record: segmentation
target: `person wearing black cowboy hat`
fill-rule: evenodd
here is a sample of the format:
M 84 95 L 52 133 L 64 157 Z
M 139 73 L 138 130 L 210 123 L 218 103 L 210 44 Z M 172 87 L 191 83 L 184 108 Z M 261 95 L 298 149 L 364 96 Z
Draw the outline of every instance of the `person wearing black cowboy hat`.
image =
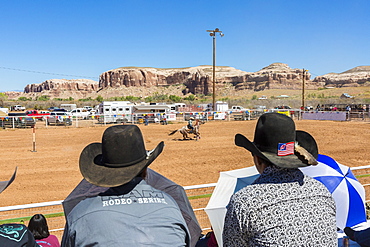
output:
M 9 223 L 0 225 L 0 247 L 39 247 L 34 238 L 33 234 L 29 230 L 24 224 L 12 223 Z M 4 181 L 0 181 L 0 193 L 2 193 L 14 180 L 16 176 L 17 168 L 16 168 L 10 180 Z
M 288 116 L 277 113 L 265 113 L 258 119 L 253 143 L 244 136 L 238 133 L 235 137 L 235 144 L 251 152 L 253 157 L 254 163 L 260 175 L 254 182 L 235 193 L 231 198 L 227 208 L 223 233 L 223 246 L 332 246 L 337 246 L 337 238 L 335 216 L 335 202 L 327 188 L 320 182 L 303 174 L 298 168 L 317 164 L 318 147 L 315 140 L 309 133 L 302 131 L 296 131 L 294 121 Z
M 190 246 L 190 236 L 184 219 L 178 206 L 173 198 L 162 191 L 156 189 L 146 183 L 144 179 L 147 168 L 162 152 L 165 143 L 161 142 L 151 151 L 145 150 L 144 141 L 140 129 L 135 125 L 116 125 L 106 129 L 103 135 L 101 143 L 92 143 L 85 147 L 81 153 L 79 163 L 81 173 L 88 182 L 99 187 L 110 187 L 106 191 L 96 196 L 87 198 L 79 202 L 66 217 L 66 224 L 62 240 L 62 246 Z

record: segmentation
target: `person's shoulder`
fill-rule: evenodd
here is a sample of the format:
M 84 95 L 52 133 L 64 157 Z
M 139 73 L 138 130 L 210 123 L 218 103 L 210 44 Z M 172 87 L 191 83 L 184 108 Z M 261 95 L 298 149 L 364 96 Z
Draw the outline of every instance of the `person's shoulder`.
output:
M 326 188 L 324 184 L 317 180 L 307 175 L 304 175 L 304 179 L 305 183 L 310 184 L 308 185 L 314 184 L 314 185 L 319 187 Z
M 51 240 L 58 240 L 57 236 L 50 234 L 47 238 Z
M 305 182 L 307 186 L 308 187 L 313 189 L 311 190 L 315 190 L 315 192 L 321 192 L 323 194 L 327 194 L 325 195 L 331 196 L 331 194 L 326 186 L 321 182 L 309 176 L 305 175 L 304 178 Z
M 244 200 L 242 201 L 250 200 L 256 192 L 257 191 L 260 189 L 261 185 L 257 184 L 252 184 L 244 187 L 238 191 L 233 194 L 232 197 L 235 200 Z
M 58 240 L 57 236 L 51 234 L 46 238 L 41 240 L 40 242 L 42 241 L 46 241 L 48 243 L 53 245 L 54 246 L 60 245 L 59 244 L 59 238 Z M 36 241 L 37 243 L 37 240 Z
M 2 224 L 4 225 L 0 225 L 0 247 L 4 246 L 8 247 L 17 246 L 37 246 L 33 236 L 29 230 L 25 225 L 21 224 Z

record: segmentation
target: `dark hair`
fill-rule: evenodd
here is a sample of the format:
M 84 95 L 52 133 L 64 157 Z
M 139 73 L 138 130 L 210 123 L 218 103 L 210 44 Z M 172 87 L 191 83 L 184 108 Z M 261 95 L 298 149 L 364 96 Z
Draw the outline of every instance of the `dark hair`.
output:
M 50 234 L 48 228 L 47 222 L 45 217 L 41 214 L 35 214 L 30 220 L 28 226 L 28 227 L 30 231 L 34 236 L 35 240 L 47 238 Z

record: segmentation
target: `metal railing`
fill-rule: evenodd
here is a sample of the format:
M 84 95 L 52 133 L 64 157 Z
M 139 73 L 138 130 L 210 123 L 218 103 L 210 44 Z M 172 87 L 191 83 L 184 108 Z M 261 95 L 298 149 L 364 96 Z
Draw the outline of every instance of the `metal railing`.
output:
M 29 219 L 35 214 L 43 214 L 47 218 L 50 231 L 60 239 L 63 233 L 65 222 L 65 218 L 62 205 L 62 200 L 56 201 L 19 205 L 0 207 L 0 224 L 5 223 L 22 223 L 28 225 Z M 184 188 L 188 196 L 190 202 L 194 210 L 194 212 L 202 229 L 206 231 L 210 229 L 210 223 L 204 210 L 213 192 L 216 182 L 211 184 L 207 184 L 191 186 L 185 186 Z
M 0 207 L 0 224 L 5 223 L 20 222 L 28 225 L 28 220 L 35 214 L 40 213 L 44 215 L 48 220 L 49 229 L 56 235 L 61 238 L 64 229 L 65 217 L 63 212 L 62 201 L 50 201 L 52 202 L 37 203 L 4 207 Z M 210 198 L 217 183 L 209 183 L 211 184 L 206 184 L 190 186 L 184 186 L 186 193 L 193 208 L 195 214 L 203 231 L 208 231 L 211 226 L 207 215 L 204 210 L 207 205 Z M 370 202 L 370 184 L 368 183 L 363 184 L 366 192 L 366 202 Z M 351 170 L 354 171 L 365 170 L 370 169 L 370 165 L 368 166 L 352 167 Z M 357 176 L 367 176 L 368 174 L 362 175 Z

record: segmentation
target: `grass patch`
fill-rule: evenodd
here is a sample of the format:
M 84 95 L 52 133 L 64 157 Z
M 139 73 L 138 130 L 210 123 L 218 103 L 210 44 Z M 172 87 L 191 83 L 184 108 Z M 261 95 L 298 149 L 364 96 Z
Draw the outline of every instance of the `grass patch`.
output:
M 208 194 L 200 195 L 193 196 L 189 196 L 188 199 L 191 200 L 203 198 L 207 198 L 211 197 L 212 193 Z
M 364 174 L 362 175 L 357 175 L 354 177 L 358 178 L 369 177 L 370 175 L 370 174 Z
M 4 220 L 0 220 L 0 224 L 17 223 L 23 223 L 30 220 L 33 217 L 31 216 L 25 216 L 27 217 L 22 217 L 10 219 Z M 44 214 L 45 218 L 61 217 L 65 215 L 64 214 L 63 212 L 57 212 L 59 213 Z

